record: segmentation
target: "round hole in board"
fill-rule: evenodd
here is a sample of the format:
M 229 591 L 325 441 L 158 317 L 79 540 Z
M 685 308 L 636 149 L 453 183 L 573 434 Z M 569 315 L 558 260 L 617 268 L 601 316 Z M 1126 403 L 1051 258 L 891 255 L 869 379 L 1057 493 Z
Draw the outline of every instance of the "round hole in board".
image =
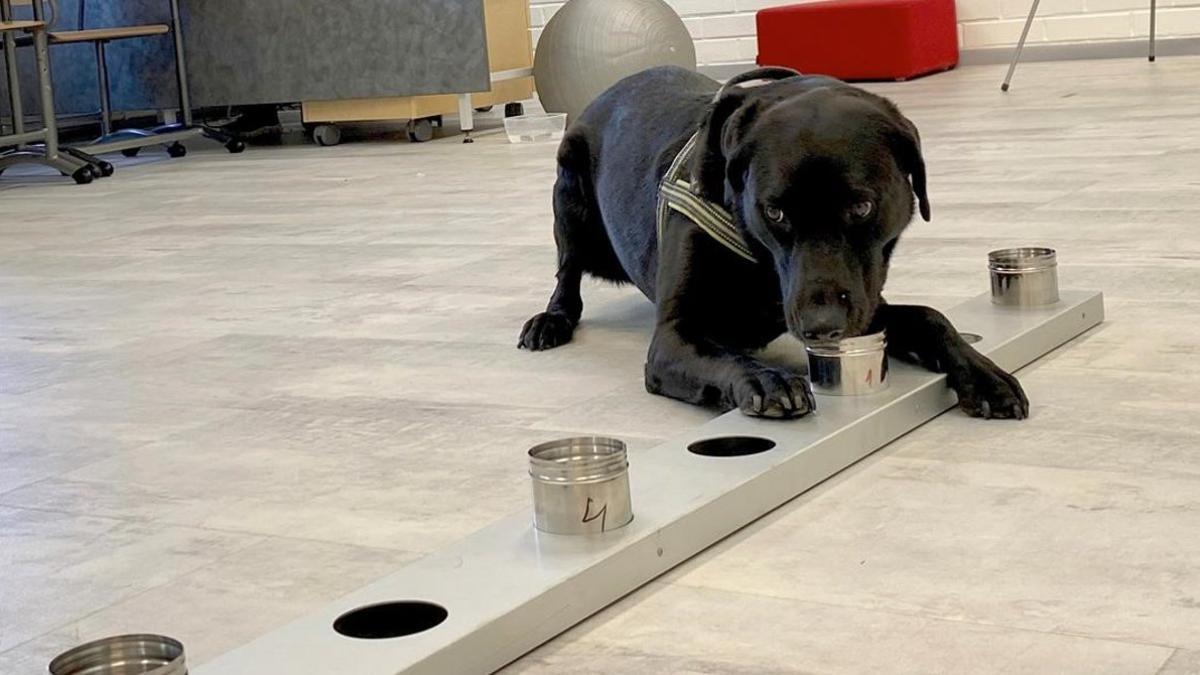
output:
M 707 457 L 731 457 L 751 455 L 771 450 L 776 446 L 775 442 L 765 438 L 746 436 L 730 436 L 707 439 L 695 442 L 688 446 L 689 452 Z
M 448 617 L 448 611 L 443 607 L 433 603 L 421 601 L 400 601 L 375 604 L 357 608 L 342 615 L 336 619 L 333 625 L 334 630 L 344 636 L 360 639 L 371 640 L 396 638 L 417 634 L 438 626 Z
M 963 332 L 965 333 L 960 333 L 961 338 L 968 344 L 975 344 L 982 341 L 983 337 L 977 334 Z

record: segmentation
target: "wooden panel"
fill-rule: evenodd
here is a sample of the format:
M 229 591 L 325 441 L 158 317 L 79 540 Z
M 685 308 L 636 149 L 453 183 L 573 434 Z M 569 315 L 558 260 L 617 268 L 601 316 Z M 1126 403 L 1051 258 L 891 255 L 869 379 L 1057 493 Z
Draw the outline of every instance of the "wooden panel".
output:
M 440 97 L 390 97 L 367 99 L 348 99 L 304 102 L 302 106 L 302 117 L 305 122 L 328 122 L 409 119 L 414 118 L 414 102 L 419 98 L 442 98 Z
M 24 21 L 10 21 L 6 22 L 0 21 L 0 32 L 9 31 L 28 31 L 45 26 L 44 22 L 23 20 Z
M 490 70 L 493 72 L 532 67 L 533 63 L 528 0 L 485 0 L 484 8 Z
M 65 31 L 55 31 L 50 34 L 51 41 L 57 43 L 108 41 L 161 35 L 169 32 L 170 28 L 167 24 L 150 24 L 146 25 L 113 27 Z
M 491 91 L 478 94 L 473 96 L 473 104 L 477 107 L 483 107 L 510 102 L 521 101 L 532 98 L 534 89 L 533 78 L 528 77 L 507 81 L 494 83 Z

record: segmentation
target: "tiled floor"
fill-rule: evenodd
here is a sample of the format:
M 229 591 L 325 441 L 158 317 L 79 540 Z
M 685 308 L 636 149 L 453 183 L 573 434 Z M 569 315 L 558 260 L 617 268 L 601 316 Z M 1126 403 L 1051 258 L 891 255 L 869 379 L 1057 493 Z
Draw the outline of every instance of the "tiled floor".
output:
M 202 662 L 526 504 L 522 451 L 539 440 L 581 431 L 621 435 L 640 449 L 708 419 L 710 413 L 645 394 L 639 379 L 653 311 L 635 292 L 595 284 L 585 291 L 585 323 L 576 344 L 536 356 L 515 350 L 516 331 L 551 289 L 554 257 L 548 222 L 553 146 L 510 146 L 494 133 L 467 147 L 450 138 L 423 145 L 383 142 L 257 149 L 235 158 L 216 151 L 122 167 L 117 177 L 84 187 L 39 180 L 0 179 L 0 674 L 40 673 L 52 654 L 83 639 L 129 630 L 164 632 L 185 641 L 193 664 Z M 512 673 L 1027 672 L 1200 673 L 1200 323 L 1200 123 L 1200 57 L 1023 65 L 1012 93 L 998 93 L 998 68 L 969 68 L 905 84 L 872 85 L 895 98 L 923 130 L 935 221 L 915 224 L 900 249 L 889 287 L 894 298 L 939 296 L 943 305 L 986 288 L 983 256 L 994 246 L 1045 242 L 1060 249 L 1062 284 L 1107 292 L 1110 322 L 1022 373 L 1036 410 L 1025 423 L 983 423 L 951 413 L 914 432 L 515 664 Z

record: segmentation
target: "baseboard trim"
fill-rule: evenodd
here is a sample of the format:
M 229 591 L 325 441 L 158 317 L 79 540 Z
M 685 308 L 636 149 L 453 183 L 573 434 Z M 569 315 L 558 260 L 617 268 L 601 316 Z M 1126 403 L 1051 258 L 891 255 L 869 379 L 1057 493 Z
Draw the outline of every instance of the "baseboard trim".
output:
M 1041 44 L 1027 44 L 1022 52 L 1021 62 L 1054 61 L 1146 57 L 1148 53 L 1148 39 L 1137 39 L 1079 43 Z M 1000 47 L 965 49 L 960 52 L 960 65 L 983 65 L 1007 63 L 1012 59 L 1014 45 Z M 1163 57 L 1193 55 L 1200 55 L 1200 37 L 1160 39 L 1156 41 L 1156 54 Z M 701 73 L 723 81 L 757 66 L 754 62 L 705 65 L 698 67 Z
M 1148 38 L 1082 43 L 1045 44 L 1026 44 L 1021 57 L 1022 62 L 1124 58 L 1147 58 L 1149 49 Z M 960 54 L 960 65 L 981 65 L 1007 63 L 1012 59 L 1014 47 L 1010 46 L 962 50 Z M 1200 55 L 1200 37 L 1161 39 L 1156 40 L 1155 52 L 1159 56 Z

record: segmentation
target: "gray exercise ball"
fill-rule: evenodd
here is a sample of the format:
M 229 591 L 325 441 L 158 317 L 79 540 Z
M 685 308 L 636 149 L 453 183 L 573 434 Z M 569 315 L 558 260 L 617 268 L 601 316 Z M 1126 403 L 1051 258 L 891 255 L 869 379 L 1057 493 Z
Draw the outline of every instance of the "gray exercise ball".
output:
M 692 38 L 680 17 L 662 0 L 570 0 L 555 13 L 544 29 L 536 47 L 534 71 L 538 94 L 544 108 L 550 112 L 566 112 L 570 123 L 601 93 L 620 79 L 654 66 L 673 65 L 696 70 L 696 55 Z

